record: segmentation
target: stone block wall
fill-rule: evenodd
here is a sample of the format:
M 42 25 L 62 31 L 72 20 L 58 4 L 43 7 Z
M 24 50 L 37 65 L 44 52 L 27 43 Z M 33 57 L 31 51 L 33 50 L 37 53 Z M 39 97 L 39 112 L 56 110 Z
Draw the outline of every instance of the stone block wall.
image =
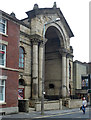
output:
M 68 108 L 80 108 L 80 107 L 82 104 L 82 100 L 80 99 L 76 99 L 64 98 L 66 99 L 62 99 L 62 105 Z
M 25 94 L 24 98 L 27 99 L 29 99 L 31 96 L 31 44 L 29 36 L 30 34 L 30 29 L 22 25 L 20 27 L 20 39 L 19 46 L 23 47 L 25 52 L 24 57 L 24 69 L 19 69 L 19 74 L 21 75 L 22 73 L 22 80 L 23 79 L 25 83 L 24 90 L 24 96 Z M 20 77 L 19 75 L 19 79 L 21 79 Z
M 58 100 L 54 101 L 44 101 L 44 110 L 57 110 L 62 109 L 62 100 Z M 35 110 L 37 111 L 41 111 L 41 102 L 36 102 L 35 105 Z
M 70 100 L 69 104 L 69 108 L 80 108 L 80 107 L 82 104 L 82 100 L 80 99 L 72 99 L 74 100 Z

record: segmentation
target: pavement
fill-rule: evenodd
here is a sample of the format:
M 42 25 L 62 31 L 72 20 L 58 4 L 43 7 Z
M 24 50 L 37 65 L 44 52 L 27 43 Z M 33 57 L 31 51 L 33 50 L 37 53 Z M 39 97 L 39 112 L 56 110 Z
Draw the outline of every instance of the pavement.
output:
M 74 109 L 60 110 L 56 110 L 44 111 L 44 113 L 42 116 L 41 113 L 42 112 L 32 111 L 28 113 L 22 112 L 17 113 L 19 114 L 13 114 L 1 116 L 0 117 L 1 118 L 24 118 L 22 119 L 27 118 L 33 118 L 31 119 L 36 118 L 36 119 L 41 118 L 46 118 L 48 116 L 57 115 L 55 114 L 60 114 L 65 113 L 63 114 L 73 112 L 80 111 L 80 108 L 76 108 Z M 89 109 L 89 107 L 85 108 L 88 109 Z M 3 120 L 4 119 L 2 119 L 2 120 Z M 11 119 L 9 119 L 9 120 L 10 120 Z

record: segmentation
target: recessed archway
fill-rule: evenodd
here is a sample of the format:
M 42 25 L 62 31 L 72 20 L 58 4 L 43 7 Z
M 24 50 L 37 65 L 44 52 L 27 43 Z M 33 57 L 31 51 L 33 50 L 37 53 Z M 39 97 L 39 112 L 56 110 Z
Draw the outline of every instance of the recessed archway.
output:
M 61 56 L 59 52 L 59 48 L 60 50 L 64 45 L 64 43 L 63 38 L 61 34 L 56 27 L 52 26 L 50 28 L 49 26 L 47 30 L 46 31 L 45 37 L 46 37 L 48 41 L 47 42 L 45 46 L 45 89 L 46 95 L 44 95 L 48 98 L 59 98 L 60 89 L 62 84 L 62 69 L 61 71 L 62 65 L 62 60 Z M 49 89 L 49 87 L 47 87 L 51 84 L 53 84 L 55 86 L 54 89 Z

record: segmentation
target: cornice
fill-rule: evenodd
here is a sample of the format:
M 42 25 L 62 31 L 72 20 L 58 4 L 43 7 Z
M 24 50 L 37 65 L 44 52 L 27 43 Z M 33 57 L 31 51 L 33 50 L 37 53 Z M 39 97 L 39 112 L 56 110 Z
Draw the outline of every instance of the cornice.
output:
M 20 35 L 24 35 L 26 37 L 30 38 L 30 35 L 25 33 L 25 32 L 20 31 Z

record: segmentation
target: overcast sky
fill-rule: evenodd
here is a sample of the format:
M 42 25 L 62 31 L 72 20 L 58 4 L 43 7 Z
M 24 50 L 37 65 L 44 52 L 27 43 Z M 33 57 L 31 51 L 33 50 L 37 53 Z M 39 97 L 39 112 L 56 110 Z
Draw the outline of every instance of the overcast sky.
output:
M 4 0 L 0 1 L 0 9 L 4 11 L 9 14 L 12 12 L 14 12 L 15 13 L 17 18 L 20 19 L 26 18 L 27 17 L 25 12 L 26 12 L 33 9 L 34 4 L 37 3 L 41 9 L 46 7 L 48 8 L 53 7 L 53 3 L 55 2 L 57 3 L 57 7 L 59 7 L 68 23 L 71 29 L 74 34 L 74 37 L 70 40 L 74 50 L 74 60 L 78 60 L 84 62 L 89 62 L 89 1 L 91 0 Z

